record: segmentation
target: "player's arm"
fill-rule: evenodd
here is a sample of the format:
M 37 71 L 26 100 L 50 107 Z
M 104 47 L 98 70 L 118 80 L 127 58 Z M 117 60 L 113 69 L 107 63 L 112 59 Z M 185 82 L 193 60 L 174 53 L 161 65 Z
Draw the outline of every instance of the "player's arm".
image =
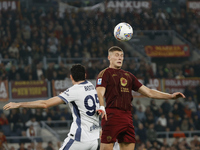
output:
M 99 101 L 100 105 L 100 109 L 97 110 L 97 111 L 99 114 L 100 116 L 102 113 L 102 118 L 103 118 L 105 114 L 105 118 L 107 121 L 107 117 L 104 104 L 104 99 L 105 89 L 106 91 L 105 87 L 97 87 L 96 89 Z
M 104 106 L 104 97 L 103 99 L 105 92 L 105 87 L 97 87 L 96 89 L 99 100 L 100 106 Z
M 145 96 L 150 97 L 148 98 L 163 99 L 174 99 L 181 98 L 179 97 L 185 98 L 184 94 L 180 93 L 182 92 L 177 92 L 172 94 L 166 93 L 156 90 L 151 89 L 143 85 L 139 88 L 138 92 Z
M 53 97 L 47 100 L 40 100 L 29 102 L 18 102 L 20 103 L 11 102 L 5 105 L 3 108 L 5 110 L 13 109 L 18 108 L 42 108 L 44 109 L 54 106 L 64 103 L 64 101 L 60 98 L 58 96 L 54 96 L 56 97 Z

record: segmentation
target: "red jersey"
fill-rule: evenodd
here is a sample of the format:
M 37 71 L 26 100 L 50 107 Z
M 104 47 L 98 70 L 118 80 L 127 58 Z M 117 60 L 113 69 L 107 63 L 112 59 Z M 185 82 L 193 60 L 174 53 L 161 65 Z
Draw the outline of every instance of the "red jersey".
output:
M 0 125 L 5 125 L 9 124 L 7 119 L 0 118 Z
M 96 83 L 96 87 L 105 87 L 106 89 L 105 94 L 106 104 L 106 108 L 116 108 L 122 110 L 131 110 L 132 106 L 131 102 L 133 98 L 132 94 L 132 90 L 137 91 L 142 85 L 134 75 L 129 72 L 120 69 L 107 68 L 105 69 L 99 73 Z

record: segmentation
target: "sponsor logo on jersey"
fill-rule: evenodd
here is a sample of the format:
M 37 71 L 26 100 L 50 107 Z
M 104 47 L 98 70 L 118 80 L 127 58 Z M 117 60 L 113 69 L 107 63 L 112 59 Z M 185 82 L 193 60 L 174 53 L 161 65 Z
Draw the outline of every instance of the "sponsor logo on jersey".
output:
M 64 92 L 68 97 L 69 95 L 65 90 Z
M 121 92 L 129 92 L 129 89 L 124 87 L 121 87 Z
M 120 77 L 120 81 L 122 86 L 126 86 L 127 84 L 127 80 L 126 79 L 122 77 L 121 79 Z
M 123 73 L 127 76 L 129 76 L 129 74 L 127 73 Z
M 97 85 L 101 85 L 102 81 L 102 78 L 99 78 L 97 82 Z
M 94 124 L 90 127 L 90 131 L 92 131 L 96 129 L 97 129 L 101 128 L 97 125 Z
M 112 137 L 111 136 L 107 136 L 107 140 L 109 143 L 112 139 Z
M 115 77 L 113 76 L 117 76 L 117 74 L 113 74 L 112 76 Z

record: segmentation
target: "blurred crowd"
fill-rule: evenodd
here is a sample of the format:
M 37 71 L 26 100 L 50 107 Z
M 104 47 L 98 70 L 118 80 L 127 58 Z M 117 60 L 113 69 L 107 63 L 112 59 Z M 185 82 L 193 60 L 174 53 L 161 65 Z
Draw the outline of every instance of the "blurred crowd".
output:
M 175 79 L 180 79 L 189 78 L 200 77 L 200 60 L 191 62 L 187 61 L 187 62 L 178 64 L 174 63 L 168 63 L 164 65 L 158 64 L 155 69 L 151 64 L 142 59 L 138 57 L 134 57 L 133 59 L 126 59 L 126 56 L 122 69 L 123 69 L 132 73 L 138 78 L 147 79 L 153 78 L 157 78 L 161 79 L 163 78 L 170 79 L 174 78 Z M 58 63 L 52 62 L 48 63 L 46 70 L 42 62 L 34 63 L 33 65 L 29 65 L 19 64 L 18 66 L 11 64 L 6 65 L 2 63 L 0 65 L 0 80 L 18 81 L 35 80 L 49 80 L 47 81 L 56 80 L 64 80 L 65 78 L 69 78 L 69 76 L 71 65 L 66 65 L 62 60 Z M 109 66 L 108 60 L 106 58 L 101 60 L 93 60 L 89 61 L 85 60 L 76 62 L 82 64 L 86 67 L 87 79 L 95 79 L 99 72 Z
M 168 148 L 176 150 L 192 149 L 199 149 L 200 140 L 197 145 L 193 145 L 193 143 L 188 143 L 185 138 L 189 136 L 189 133 L 183 131 L 193 131 L 200 130 L 200 104 L 199 106 L 193 101 L 191 97 L 188 97 L 183 103 L 177 100 L 172 104 L 166 99 L 160 106 L 156 105 L 155 100 L 151 100 L 150 105 L 145 107 L 139 100 L 136 103 L 133 116 L 133 123 L 135 127 L 136 131 L 136 135 L 137 147 L 141 147 L 145 145 L 149 150 L 159 150 L 163 149 L 164 150 Z M 169 146 L 169 142 L 165 141 L 166 135 L 164 134 L 157 134 L 160 132 L 166 132 L 169 138 L 175 138 L 174 142 Z M 196 137 L 200 135 L 200 133 L 191 133 L 191 135 Z M 178 142 L 180 138 L 185 139 L 181 142 Z M 163 138 L 163 141 L 159 141 L 158 138 Z M 168 132 L 172 131 L 172 133 Z
M 59 107 L 53 107 L 52 109 L 48 109 L 44 110 L 40 109 L 33 110 L 35 109 L 25 109 L 27 108 L 20 109 L 16 109 L 10 110 L 9 114 L 7 116 L 1 109 L 0 112 L 0 150 L 4 150 L 2 146 L 9 147 L 9 150 L 17 150 L 13 147 L 9 146 L 8 142 L 9 143 L 18 143 L 19 145 L 19 150 L 54 150 L 58 149 L 55 147 L 61 147 L 60 142 L 58 142 L 56 146 L 54 145 L 53 147 L 53 143 L 52 141 L 48 142 L 48 144 L 46 148 L 41 146 L 44 141 L 43 140 L 41 136 L 45 136 L 42 133 L 41 125 L 42 127 L 41 121 L 46 121 L 46 124 L 50 127 L 64 127 L 69 129 L 70 126 L 72 121 L 72 116 L 71 112 L 68 108 L 62 109 Z M 19 138 L 12 139 L 7 140 L 8 137 L 12 137 L 15 136 L 21 136 L 20 140 Z M 58 123 L 52 123 L 52 121 L 61 121 L 58 125 Z M 69 123 L 62 122 L 62 121 L 66 121 L 67 120 L 71 122 Z
M 178 11 L 176 7 L 165 9 L 159 9 L 155 12 L 148 10 L 143 10 L 140 12 L 131 11 L 121 12 L 117 12 L 110 10 L 103 13 L 99 11 L 90 12 L 80 10 L 77 12 L 74 11 L 70 12 L 66 11 L 62 14 L 57 10 L 50 8 L 47 10 L 34 8 L 30 9 L 23 9 L 19 12 L 10 10 L 1 10 L 0 15 L 0 59 L 16 59 L 17 65 L 6 61 L 0 63 L 0 80 L 18 81 L 23 80 L 62 80 L 69 76 L 69 64 L 77 62 L 86 66 L 87 74 L 87 79 L 94 79 L 100 71 L 108 66 L 108 62 L 106 59 L 96 60 L 89 60 L 92 58 L 107 58 L 107 50 L 110 46 L 117 45 L 123 48 L 123 46 L 115 40 L 112 33 L 115 25 L 120 22 L 127 22 L 134 26 L 134 30 L 174 30 L 181 35 L 187 40 L 191 42 L 194 47 L 200 48 L 200 21 L 199 16 L 187 11 L 185 7 L 181 7 Z M 133 107 L 133 122 L 136 132 L 137 150 L 145 148 L 149 150 L 179 150 L 192 149 L 190 150 L 200 149 L 200 142 L 198 139 L 199 134 L 191 134 L 195 138 L 189 142 L 184 139 L 189 136 L 185 131 L 189 131 L 200 130 L 200 85 L 196 89 L 186 88 L 184 93 L 187 98 L 183 103 L 177 100 L 172 104 L 167 100 L 159 106 L 155 103 L 155 100 L 151 100 L 150 105 L 145 106 L 138 100 Z M 65 126 L 69 124 L 54 124 L 50 121 L 56 121 L 60 120 L 67 121 L 72 119 L 71 113 L 68 108 L 62 110 L 59 106 L 44 110 L 39 109 L 33 110 L 22 108 L 24 109 L 11 110 L 9 114 L 7 115 L 0 111 L 0 146 L 7 141 L 5 136 L 13 136 L 32 137 L 40 135 L 40 121 L 45 120 L 50 127 Z M 149 78 L 172 78 L 181 79 L 191 77 L 200 77 L 200 60 L 181 63 L 168 63 L 164 65 L 157 64 L 156 72 L 152 67 L 152 65 L 139 56 L 131 53 L 124 48 L 125 54 L 125 59 L 123 69 L 131 72 L 138 78 L 144 78 L 148 81 Z M 46 69 L 42 61 L 44 55 L 47 58 L 54 58 L 59 56 L 62 58 L 85 58 L 79 61 L 71 60 L 57 62 L 49 62 Z M 176 138 L 171 146 L 165 139 L 162 142 L 157 139 L 166 137 L 161 134 L 156 133 L 160 131 L 176 131 L 180 132 L 168 136 Z M 25 149 L 23 144 L 33 142 L 29 139 L 17 139 L 9 142 L 18 142 L 22 148 L 18 150 Z M 41 147 L 42 139 L 34 138 L 38 144 L 39 149 L 47 149 Z M 28 64 L 30 56 L 32 60 L 32 64 Z M 179 138 L 184 138 L 180 142 Z
M 200 48 L 200 21 L 199 16 L 191 12 L 188 12 L 185 7 L 180 7 L 180 11 L 176 7 L 165 9 L 158 9 L 157 11 L 147 10 L 143 10 L 139 12 L 135 11 L 128 11 L 124 12 L 111 10 L 105 12 L 95 11 L 85 11 L 81 10 L 68 12 L 67 10 L 62 14 L 57 10 L 51 7 L 46 10 L 34 7 L 30 9 L 25 8 L 20 11 L 7 10 L 1 10 L 0 15 L 0 48 L 0 58 L 9 59 L 15 59 L 18 65 L 10 63 L 7 61 L 1 63 L 0 72 L 0 80 L 31 80 L 46 79 L 50 80 L 53 78 L 60 79 L 60 76 L 57 70 L 60 65 L 56 62 L 49 62 L 47 67 L 45 69 L 41 62 L 43 57 L 50 58 L 56 58 L 59 56 L 62 58 L 85 58 L 79 61 L 87 66 L 88 72 L 88 78 L 94 78 L 97 72 L 107 65 L 107 61 L 103 59 L 94 61 L 88 60 L 91 58 L 107 58 L 107 49 L 111 46 L 116 45 L 123 46 L 113 38 L 113 29 L 116 24 L 120 22 L 127 22 L 134 26 L 134 30 L 174 30 L 181 35 L 187 40 L 191 42 L 194 47 Z M 140 57 L 135 54 L 133 54 L 124 48 L 125 54 L 125 58 L 136 58 L 125 61 L 124 68 L 133 73 L 138 77 L 142 77 L 146 76 L 162 78 L 162 77 L 171 78 L 200 77 L 200 60 L 195 61 L 162 65 L 157 64 L 157 72 L 152 72 L 150 64 Z M 69 60 L 61 66 L 65 73 L 68 69 L 66 64 L 75 63 L 75 60 Z M 49 69 L 53 74 L 48 77 L 49 73 Z M 36 72 L 38 68 L 43 71 Z M 32 63 L 28 62 L 31 57 Z

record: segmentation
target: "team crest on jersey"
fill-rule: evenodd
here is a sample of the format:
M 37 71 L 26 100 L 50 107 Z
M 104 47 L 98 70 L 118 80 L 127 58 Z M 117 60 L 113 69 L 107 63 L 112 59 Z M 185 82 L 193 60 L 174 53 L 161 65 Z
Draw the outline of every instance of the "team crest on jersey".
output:
M 117 74 L 113 74 L 112 76 L 117 76 Z
M 97 85 L 101 85 L 102 81 L 102 78 L 99 78 L 97 81 Z
M 126 86 L 127 84 L 127 80 L 126 79 L 122 77 L 121 79 L 120 77 L 120 81 L 122 86 Z
M 107 141 L 110 142 L 112 138 L 111 136 L 107 136 Z

